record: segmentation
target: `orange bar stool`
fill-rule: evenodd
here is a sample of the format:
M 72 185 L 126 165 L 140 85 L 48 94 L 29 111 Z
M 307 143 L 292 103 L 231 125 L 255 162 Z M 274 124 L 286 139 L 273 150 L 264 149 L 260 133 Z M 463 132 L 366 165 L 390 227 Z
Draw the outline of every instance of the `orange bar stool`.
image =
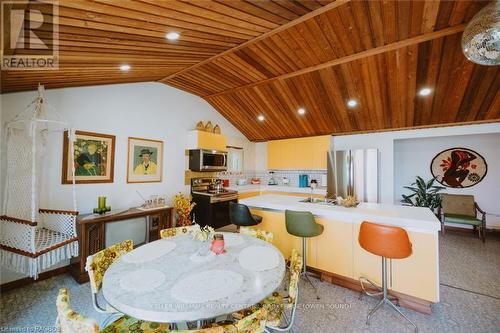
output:
M 403 228 L 378 224 L 364 221 L 361 225 L 358 239 L 361 247 L 371 253 L 382 257 L 382 285 L 381 292 L 375 294 L 366 292 L 362 281 L 365 280 L 380 290 L 374 283 L 364 277 L 360 277 L 360 283 L 363 290 L 368 296 L 382 295 L 382 299 L 368 314 L 366 324 L 369 325 L 370 320 L 373 315 L 382 305 L 386 304 L 397 312 L 410 323 L 414 326 L 415 332 L 418 332 L 417 326 L 404 314 L 398 308 L 388 297 L 387 278 L 387 259 L 403 259 L 412 255 L 412 246 L 407 233 Z

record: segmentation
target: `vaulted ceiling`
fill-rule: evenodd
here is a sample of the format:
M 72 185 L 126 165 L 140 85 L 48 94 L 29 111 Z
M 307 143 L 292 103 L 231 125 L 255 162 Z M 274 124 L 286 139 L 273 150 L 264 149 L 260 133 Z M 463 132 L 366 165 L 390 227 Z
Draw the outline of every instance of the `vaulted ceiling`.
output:
M 2 92 L 8 92 L 34 89 L 39 82 L 50 88 L 144 81 L 159 81 L 203 97 L 252 141 L 312 135 L 348 133 L 458 123 L 500 120 L 500 66 L 481 66 L 469 62 L 461 53 L 461 34 L 466 24 L 487 2 L 483 1 L 452 1 L 276 0 L 196 0 L 188 1 L 166 0 L 142 0 L 138 1 L 102 0 L 88 1 L 59 1 L 60 47 L 60 69 L 56 71 L 2 71 Z M 173 43 L 164 39 L 165 33 L 173 30 L 181 33 L 181 38 Z M 423 87 L 430 87 L 431 95 L 421 97 L 416 93 Z M 133 68 L 127 72 L 121 72 L 118 67 L 126 62 Z M 353 98 L 359 103 L 353 108 L 347 107 L 346 102 Z M 296 113 L 299 107 L 307 109 L 303 116 Z M 256 119 L 262 115 L 265 121 Z

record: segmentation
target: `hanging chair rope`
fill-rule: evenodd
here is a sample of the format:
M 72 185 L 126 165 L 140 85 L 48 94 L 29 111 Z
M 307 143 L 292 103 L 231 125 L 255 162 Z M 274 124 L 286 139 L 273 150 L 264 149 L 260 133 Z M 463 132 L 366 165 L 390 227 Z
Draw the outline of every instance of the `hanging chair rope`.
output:
M 78 255 L 78 243 L 76 229 L 77 206 L 76 197 L 74 159 L 71 153 L 69 162 L 72 166 L 72 211 L 39 208 L 40 198 L 39 193 L 41 183 L 38 178 L 44 165 L 45 150 L 48 146 L 45 141 L 51 126 L 56 125 L 67 131 L 69 138 L 71 152 L 73 151 L 74 131 L 65 122 L 46 118 L 44 92 L 43 87 L 39 87 L 37 99 L 28 105 L 29 113 L 25 110 L 15 117 L 13 121 L 6 125 L 7 159 L 7 175 L 5 183 L 4 200 L 2 208 L 4 215 L 0 216 L 0 264 L 14 271 L 27 274 L 31 277 L 37 278 L 40 271 L 48 268 L 61 261 Z

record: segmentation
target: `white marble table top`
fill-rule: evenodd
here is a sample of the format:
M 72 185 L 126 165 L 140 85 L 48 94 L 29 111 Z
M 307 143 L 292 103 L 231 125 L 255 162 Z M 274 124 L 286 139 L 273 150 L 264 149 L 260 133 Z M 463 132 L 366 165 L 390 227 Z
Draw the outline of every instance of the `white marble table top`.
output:
M 186 235 L 156 241 L 145 245 L 120 258 L 106 271 L 103 281 L 103 296 L 110 305 L 123 313 L 142 320 L 170 323 L 201 320 L 212 318 L 246 308 L 264 299 L 280 286 L 285 274 L 285 263 L 281 252 L 271 244 L 250 236 L 237 234 L 224 233 L 226 241 L 226 253 L 218 256 L 208 255 L 211 241 L 203 242 L 197 241 Z M 248 252 L 254 249 L 257 256 L 269 255 L 268 260 L 262 260 L 263 266 L 259 266 L 259 262 L 253 262 Z M 139 251 L 143 253 L 163 253 L 153 259 L 144 257 L 143 261 L 135 254 Z

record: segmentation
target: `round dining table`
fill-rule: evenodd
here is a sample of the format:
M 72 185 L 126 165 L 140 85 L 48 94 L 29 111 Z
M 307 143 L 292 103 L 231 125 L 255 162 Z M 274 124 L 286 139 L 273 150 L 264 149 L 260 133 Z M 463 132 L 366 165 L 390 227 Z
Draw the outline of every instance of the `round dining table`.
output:
M 103 295 L 107 303 L 122 313 L 141 320 L 165 323 L 189 322 L 207 320 L 241 310 L 259 302 L 271 294 L 281 285 L 285 274 L 285 261 L 280 251 L 273 245 L 257 238 L 236 233 L 223 233 L 225 241 L 225 253 L 217 255 L 210 251 L 211 240 L 205 241 L 196 240 L 190 235 L 184 235 L 158 240 L 141 246 L 122 256 L 108 268 L 103 279 Z

